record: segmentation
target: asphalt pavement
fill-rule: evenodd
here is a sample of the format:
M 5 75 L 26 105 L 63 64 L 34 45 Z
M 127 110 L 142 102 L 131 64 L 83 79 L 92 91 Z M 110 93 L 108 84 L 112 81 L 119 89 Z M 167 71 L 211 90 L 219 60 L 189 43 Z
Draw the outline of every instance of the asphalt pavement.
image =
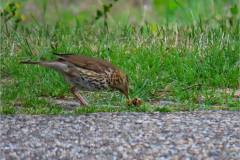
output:
M 1 140 L 0 144 L 1 154 L 1 159 L 97 159 L 193 159 L 240 159 L 240 111 L 194 111 L 192 112 L 162 112 L 146 113 L 138 112 L 130 113 L 126 112 L 122 113 L 98 113 L 78 115 L 1 115 Z

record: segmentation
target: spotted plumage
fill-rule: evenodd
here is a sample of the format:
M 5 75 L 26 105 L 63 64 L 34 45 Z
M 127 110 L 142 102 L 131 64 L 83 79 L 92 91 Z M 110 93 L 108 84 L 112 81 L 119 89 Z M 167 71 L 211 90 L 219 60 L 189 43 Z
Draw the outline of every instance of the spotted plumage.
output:
M 37 64 L 49 68 L 53 69 L 61 73 L 64 79 L 66 80 L 73 86 L 70 91 L 80 102 L 82 104 L 86 107 L 87 103 L 83 98 L 77 91 L 79 89 L 85 91 L 89 91 L 112 90 L 118 90 L 124 94 L 129 99 L 128 91 L 129 89 L 129 83 L 127 75 L 120 69 L 114 66 L 114 65 L 107 61 L 92 57 L 85 56 L 76 54 L 62 54 L 52 53 L 60 59 L 49 61 L 43 61 L 39 62 L 27 61 L 19 62 L 26 64 Z

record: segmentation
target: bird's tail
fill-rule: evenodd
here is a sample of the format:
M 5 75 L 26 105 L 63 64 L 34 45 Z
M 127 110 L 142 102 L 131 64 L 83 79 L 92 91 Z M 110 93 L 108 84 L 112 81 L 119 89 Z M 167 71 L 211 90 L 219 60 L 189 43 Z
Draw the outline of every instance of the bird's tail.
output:
M 54 52 L 53 52 L 49 52 L 56 56 L 60 55 L 62 55 Z
M 38 62 L 34 61 L 21 61 L 18 63 L 25 64 L 35 64 L 49 68 L 53 69 L 62 73 L 64 73 L 68 68 L 67 64 L 63 61 L 57 60 L 53 60 L 49 61 L 42 61 Z
M 18 63 L 25 64 L 39 64 L 39 62 L 31 61 L 21 61 Z

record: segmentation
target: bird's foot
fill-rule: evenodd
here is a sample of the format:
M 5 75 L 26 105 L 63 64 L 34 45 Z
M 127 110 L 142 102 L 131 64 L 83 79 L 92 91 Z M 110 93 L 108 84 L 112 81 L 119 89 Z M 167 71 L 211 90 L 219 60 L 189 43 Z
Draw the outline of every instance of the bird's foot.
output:
M 71 88 L 70 91 L 80 102 L 84 107 L 88 106 L 88 104 L 81 94 L 79 93 L 77 87 L 75 87 L 75 86 Z

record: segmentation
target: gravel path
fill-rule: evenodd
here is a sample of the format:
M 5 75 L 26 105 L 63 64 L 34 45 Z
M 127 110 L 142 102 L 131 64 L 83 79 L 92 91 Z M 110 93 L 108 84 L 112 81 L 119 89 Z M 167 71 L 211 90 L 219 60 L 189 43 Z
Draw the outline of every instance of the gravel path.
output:
M 144 113 L 98 113 L 82 115 L 1 115 L 1 141 L 0 145 L 1 153 L 1 159 L 84 159 L 194 159 L 240 159 L 240 112 L 224 111 L 196 111 L 198 112 Z

